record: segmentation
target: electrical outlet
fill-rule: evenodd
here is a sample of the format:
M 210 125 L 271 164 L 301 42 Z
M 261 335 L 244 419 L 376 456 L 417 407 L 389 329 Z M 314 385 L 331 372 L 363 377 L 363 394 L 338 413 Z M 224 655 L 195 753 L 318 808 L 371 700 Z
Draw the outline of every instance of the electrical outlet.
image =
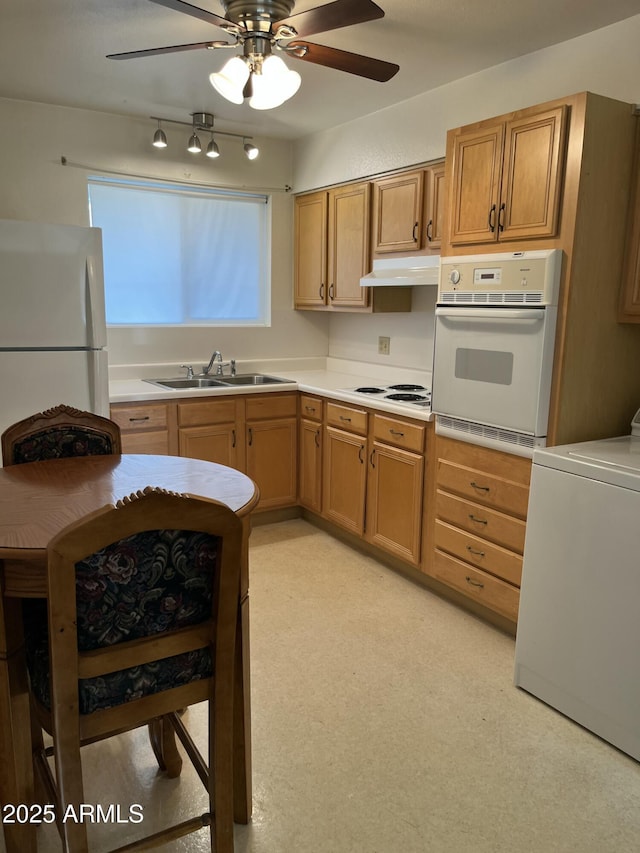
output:
M 390 355 L 390 337 L 384 336 L 379 336 L 378 341 L 378 353 L 384 355 Z

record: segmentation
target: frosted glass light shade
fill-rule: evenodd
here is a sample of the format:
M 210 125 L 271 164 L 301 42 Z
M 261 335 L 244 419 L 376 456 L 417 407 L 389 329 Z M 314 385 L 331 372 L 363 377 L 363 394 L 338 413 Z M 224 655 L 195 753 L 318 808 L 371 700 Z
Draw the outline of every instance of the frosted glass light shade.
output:
M 299 88 L 301 83 L 301 78 L 298 73 L 289 69 L 281 58 L 270 54 L 263 62 L 261 74 L 253 74 L 252 81 L 253 93 L 249 103 L 252 108 L 262 110 L 271 109 L 280 105 L 293 96 Z
M 209 78 L 212 86 L 224 97 L 233 103 L 242 104 L 244 99 L 243 92 L 246 83 L 249 77 L 250 71 L 248 66 L 241 57 L 236 56 L 230 59 L 223 67 L 221 71 L 212 73 Z

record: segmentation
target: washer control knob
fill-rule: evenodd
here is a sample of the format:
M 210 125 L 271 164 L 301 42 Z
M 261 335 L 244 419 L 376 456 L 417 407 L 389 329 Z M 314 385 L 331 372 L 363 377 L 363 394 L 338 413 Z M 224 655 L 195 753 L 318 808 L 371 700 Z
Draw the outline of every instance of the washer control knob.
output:
M 460 272 L 456 269 L 455 269 L 450 272 L 449 277 L 450 282 L 454 285 L 458 284 L 460 280 Z

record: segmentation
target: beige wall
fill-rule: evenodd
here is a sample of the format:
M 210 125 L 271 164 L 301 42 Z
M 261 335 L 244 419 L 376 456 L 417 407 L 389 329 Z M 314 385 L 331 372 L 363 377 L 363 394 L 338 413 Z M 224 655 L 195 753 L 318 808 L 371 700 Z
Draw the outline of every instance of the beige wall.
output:
M 241 188 L 271 190 L 272 214 L 271 266 L 272 274 L 271 326 L 266 328 L 110 329 L 108 335 L 110 364 L 189 361 L 196 364 L 207 359 L 214 348 L 222 351 L 226 358 L 251 359 L 322 356 L 327 354 L 327 317 L 293 312 L 292 287 L 292 195 L 283 190 L 291 181 L 291 145 L 287 142 L 265 139 L 253 140 L 260 146 L 260 158 L 251 162 L 245 158 L 240 140 L 219 137 L 221 156 L 215 163 L 202 155 L 194 156 L 184 152 L 188 129 L 165 126 L 171 147 L 159 152 L 150 145 L 155 125 L 150 121 L 96 112 L 0 99 L 0 218 L 88 225 L 87 175 L 120 172 L 162 179 Z M 71 163 L 82 165 L 61 165 L 61 155 Z

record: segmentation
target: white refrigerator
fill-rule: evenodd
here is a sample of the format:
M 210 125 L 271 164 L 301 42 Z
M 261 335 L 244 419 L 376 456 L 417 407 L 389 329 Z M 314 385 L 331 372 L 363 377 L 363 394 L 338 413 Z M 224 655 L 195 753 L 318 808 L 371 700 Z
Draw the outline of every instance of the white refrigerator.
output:
M 101 229 L 5 220 L 0 220 L 0 434 L 13 423 L 32 414 L 62 403 L 105 416 L 109 415 L 108 372 Z

